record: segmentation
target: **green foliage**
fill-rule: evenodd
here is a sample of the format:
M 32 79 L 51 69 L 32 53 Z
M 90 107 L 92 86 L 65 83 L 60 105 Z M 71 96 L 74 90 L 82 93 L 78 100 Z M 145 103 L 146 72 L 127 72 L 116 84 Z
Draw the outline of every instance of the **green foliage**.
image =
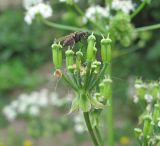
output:
M 25 25 L 23 11 L 20 9 L 10 9 L 12 10 L 7 10 L 3 12 L 0 16 L 0 26 L 1 30 L 0 37 L 0 52 L 1 50 L 0 59 L 1 62 L 5 62 L 12 58 L 16 58 L 23 59 L 22 61 L 27 65 L 30 67 L 35 67 L 35 65 L 38 65 L 42 63 L 49 53 L 49 50 L 46 49 L 50 47 L 49 46 L 52 37 L 48 35 L 53 35 L 50 33 L 48 33 L 49 29 L 47 29 L 37 22 L 36 22 L 32 25 L 29 28 L 26 23 Z M 43 52 L 43 55 L 39 55 L 42 54 Z M 14 20 L 13 18 L 14 15 Z
M 21 63 L 20 60 L 14 60 L 13 62 L 5 63 L 0 65 L 0 90 L 3 91 L 7 91 L 16 88 L 16 87 L 25 88 L 31 89 L 37 86 L 42 80 L 38 74 L 36 73 L 29 73 L 29 72 L 24 65 L 24 64 Z
M 132 24 L 130 23 L 130 19 L 129 15 L 126 14 L 122 12 L 118 12 L 114 18 L 112 20 L 111 18 L 110 25 L 110 34 L 113 40 L 116 40 L 120 42 L 122 46 L 126 46 L 125 47 L 129 46 L 132 42 L 134 38 L 134 28 Z

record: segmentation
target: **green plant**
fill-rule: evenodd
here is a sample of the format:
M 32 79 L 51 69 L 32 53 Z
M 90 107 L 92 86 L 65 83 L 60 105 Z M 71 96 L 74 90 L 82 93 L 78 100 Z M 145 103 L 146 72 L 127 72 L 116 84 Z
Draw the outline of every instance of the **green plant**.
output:
M 16 87 L 22 88 L 26 88 L 31 89 L 35 87 L 40 83 L 42 82 L 42 79 L 40 79 L 40 75 L 39 77 L 36 72 L 33 72 L 32 75 L 31 75 L 25 66 L 18 60 L 14 60 L 13 62 L 5 63 L 0 65 L 0 79 L 1 81 L 0 86 L 0 90 L 4 92 L 14 89 Z
M 108 104 L 108 123 L 112 129 L 108 129 L 110 134 L 108 138 L 109 144 L 112 145 L 114 141 L 112 135 L 113 135 L 112 124 L 112 111 L 111 88 L 111 84 L 110 73 L 111 69 L 110 65 L 111 59 L 111 38 L 103 38 L 100 43 L 101 45 L 101 53 L 102 61 L 97 61 L 97 49 L 95 45 L 96 43 L 96 38 L 92 33 L 88 38 L 88 46 L 83 46 L 83 49 L 87 48 L 86 55 L 83 54 L 81 50 L 82 48 L 79 48 L 77 52 L 75 52 L 69 48 L 65 53 L 66 55 L 66 67 L 67 73 L 62 73 L 60 69 L 62 65 L 62 46 L 56 43 L 52 45 L 53 58 L 53 62 L 55 66 L 56 70 L 53 74 L 58 77 L 62 77 L 75 92 L 76 96 L 72 103 L 72 106 L 70 112 L 81 110 L 83 112 L 86 125 L 93 141 L 96 146 L 103 145 L 103 142 L 98 129 L 99 123 L 99 117 L 106 103 Z M 73 63 L 76 61 L 76 64 Z
M 22 61 L 27 67 L 34 68 L 39 65 L 43 63 L 48 57 L 49 51 L 47 51 L 47 46 L 49 49 L 49 45 L 50 39 L 45 39 L 46 36 L 50 35 L 49 30 L 42 26 L 40 23 L 36 22 L 30 27 L 26 27 L 28 26 L 24 23 L 23 13 L 23 9 L 9 9 L 11 10 L 6 10 L 1 14 L 0 15 L 0 25 L 1 29 L 0 38 L 0 52 L 1 50 L 0 59 L 1 63 L 5 63 L 13 59 L 21 59 L 21 63 Z M 43 52 L 43 56 L 40 57 L 40 53 L 41 55 Z M 13 20 L 13 16 L 14 14 L 14 18 Z
M 83 44 L 82 47 L 78 47 L 77 46 L 78 50 L 74 51 L 70 48 L 65 52 L 66 58 L 66 72 L 61 70 L 62 62 L 62 47 L 61 42 L 55 42 L 52 46 L 53 60 L 56 70 L 53 74 L 57 77 L 60 77 L 66 81 L 70 87 L 74 90 L 77 97 L 73 100 L 72 105 L 70 112 L 77 110 L 83 111 L 87 127 L 95 146 L 101 145 L 100 146 L 104 145 L 104 144 L 97 127 L 99 123 L 99 117 L 102 110 L 107 105 L 106 109 L 107 121 L 108 132 L 107 137 L 107 141 L 109 146 L 114 146 L 113 118 L 112 85 L 112 79 L 111 81 L 112 74 L 111 63 L 110 65 L 111 57 L 111 47 L 110 45 L 111 41 L 108 36 L 108 39 L 103 38 L 100 43 L 96 41 L 96 37 L 92 34 L 88 38 L 88 45 Z M 134 18 L 143 10 L 145 6 L 152 2 L 149 0 L 144 0 L 139 3 L 135 10 L 132 8 L 128 10 L 121 8 L 117 4 L 117 8 L 113 7 L 114 0 L 108 0 L 100 2 L 102 6 L 92 6 L 88 9 L 91 10 L 89 14 L 84 13 L 84 12 L 74 0 L 67 0 L 66 4 L 76 11 L 78 16 L 82 18 L 86 18 L 87 23 L 84 25 L 87 27 L 81 27 L 81 28 L 74 26 L 58 24 L 55 20 L 52 24 L 52 22 L 45 19 L 44 14 L 42 14 L 41 21 L 45 24 L 52 27 L 65 30 L 80 31 L 94 32 L 97 37 L 102 34 L 106 36 L 108 33 L 113 40 L 113 48 L 121 47 L 125 47 L 131 45 L 137 39 L 143 39 L 138 45 L 141 47 L 135 49 L 124 52 L 126 54 L 133 52 L 144 46 L 148 39 L 142 36 L 138 37 L 139 34 L 145 31 L 155 30 L 160 28 L 160 24 L 158 24 L 136 28 L 131 23 Z M 96 56 L 97 51 L 100 45 L 101 47 L 101 59 Z M 96 5 L 96 1 L 91 1 L 86 4 L 92 4 Z M 113 49 L 113 54 L 117 51 L 116 49 Z M 124 72 L 124 68 L 120 69 Z M 130 13 L 131 9 L 134 12 Z M 137 55 L 134 59 L 132 60 L 136 60 Z M 37 11 L 34 15 L 36 16 Z M 107 12 L 108 16 L 105 15 Z M 103 15 L 102 10 L 104 13 Z M 86 52 L 85 47 L 87 50 Z M 137 63 L 136 66 L 137 69 Z

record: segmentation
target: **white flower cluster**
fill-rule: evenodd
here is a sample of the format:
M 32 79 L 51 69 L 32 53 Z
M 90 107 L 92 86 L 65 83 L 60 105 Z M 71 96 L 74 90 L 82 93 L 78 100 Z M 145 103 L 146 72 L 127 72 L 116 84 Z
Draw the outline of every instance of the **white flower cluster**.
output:
M 95 21 L 98 19 L 96 18 L 105 18 L 109 17 L 109 9 L 107 8 L 102 7 L 98 5 L 94 6 L 92 6 L 87 9 L 85 15 L 84 19 L 83 17 L 83 22 L 86 23 L 88 19 Z
M 33 6 L 43 2 L 43 0 L 23 0 L 23 7 L 26 9 L 28 9 Z
M 86 130 L 86 128 L 83 116 L 81 112 L 80 112 L 75 115 L 74 116 L 73 121 L 75 125 L 74 124 L 74 129 L 77 134 L 83 134 Z
M 135 9 L 135 4 L 133 4 L 131 0 L 113 0 L 112 5 L 112 9 L 116 10 L 120 10 L 128 14 Z
M 61 107 L 70 102 L 71 104 L 72 96 L 70 95 L 66 96 L 68 97 L 63 98 L 59 98 L 57 94 L 57 93 L 54 92 L 50 93 L 49 92 L 47 89 L 43 89 L 39 92 L 35 91 L 29 94 L 23 94 L 19 95 L 19 96 L 16 100 L 12 101 L 9 105 L 5 106 L 2 111 L 5 116 L 7 120 L 11 122 L 15 120 L 19 115 L 28 114 L 31 116 L 36 116 L 40 115 L 42 107 L 43 108 L 45 108 L 49 106 L 49 105 L 53 105 L 57 107 Z
M 43 0 L 24 0 L 24 7 L 27 11 L 26 12 L 25 17 L 24 19 L 26 23 L 30 25 L 37 15 L 40 14 L 43 18 L 47 18 L 52 16 L 52 12 L 53 12 L 51 7 L 50 5 L 43 2 Z
M 105 8 L 98 5 L 94 5 L 96 6 L 92 6 L 87 9 L 85 13 L 85 17 L 83 18 L 83 22 L 86 23 L 88 19 L 96 21 L 97 19 L 95 18 L 106 18 L 111 17 L 109 13 L 109 7 L 105 7 Z M 119 10 L 123 11 L 123 12 L 128 14 L 135 9 L 135 4 L 133 4 L 131 0 L 114 0 L 112 1 L 112 5 L 111 9 L 113 10 L 117 10 L 115 11 Z

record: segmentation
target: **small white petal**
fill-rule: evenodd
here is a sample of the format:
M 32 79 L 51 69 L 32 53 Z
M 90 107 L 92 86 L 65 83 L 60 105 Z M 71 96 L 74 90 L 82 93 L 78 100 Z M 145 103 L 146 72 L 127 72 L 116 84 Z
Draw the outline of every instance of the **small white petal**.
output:
M 148 94 L 145 94 L 145 97 L 144 97 L 147 102 L 147 103 L 151 103 L 153 99 L 152 95 Z

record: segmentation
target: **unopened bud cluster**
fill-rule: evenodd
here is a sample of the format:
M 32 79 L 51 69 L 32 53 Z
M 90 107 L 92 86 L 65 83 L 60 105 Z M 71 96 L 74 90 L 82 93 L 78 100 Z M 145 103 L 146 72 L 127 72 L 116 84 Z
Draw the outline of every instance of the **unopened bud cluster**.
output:
M 81 110 L 84 112 L 92 111 L 97 110 L 102 110 L 104 107 L 108 98 L 112 81 L 109 76 L 105 76 L 107 68 L 111 61 L 111 40 L 109 37 L 105 38 L 103 37 L 101 41 L 99 42 L 96 41 L 96 38 L 92 32 L 92 34 L 88 36 L 87 42 L 87 46 L 83 46 L 82 48 L 77 49 L 68 47 L 68 50 L 65 51 L 65 65 L 66 71 L 64 74 L 62 71 L 62 50 L 66 49 L 62 49 L 62 45 L 59 43 L 54 43 L 52 46 L 53 62 L 56 69 L 55 74 L 58 77 L 62 77 L 75 92 L 77 97 L 73 100 L 72 105 L 70 112 L 74 111 Z M 96 44 L 100 44 L 101 48 L 100 47 L 101 53 L 101 59 L 97 60 L 97 51 Z M 93 114 L 96 115 L 96 112 Z M 78 51 L 73 51 L 76 50 Z
M 153 108 L 154 104 L 160 101 L 160 83 L 156 81 L 152 82 L 154 81 L 150 82 L 144 82 L 140 79 L 137 79 L 135 82 L 135 87 L 134 102 L 137 103 L 144 104 L 149 112 L 152 108 Z
M 146 114 L 143 114 L 142 119 L 141 123 L 140 121 L 140 127 L 142 128 L 136 128 L 134 129 L 135 135 L 139 142 L 140 142 L 141 146 L 153 146 L 158 144 L 159 141 L 160 143 L 160 104 L 154 104 L 154 107 L 152 111 Z

